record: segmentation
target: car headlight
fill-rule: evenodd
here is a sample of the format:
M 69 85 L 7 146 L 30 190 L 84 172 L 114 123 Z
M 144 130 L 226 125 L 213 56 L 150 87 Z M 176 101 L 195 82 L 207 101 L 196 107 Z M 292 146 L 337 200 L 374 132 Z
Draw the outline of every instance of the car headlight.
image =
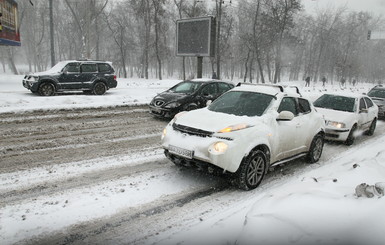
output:
M 220 133 L 226 133 L 234 131 L 241 130 L 252 126 L 246 124 L 242 123 L 242 124 L 233 125 L 222 129 L 217 132 Z
M 215 151 L 217 153 L 223 153 L 228 149 L 228 145 L 224 142 L 220 142 L 222 141 L 218 142 L 217 142 L 212 145 L 211 150 L 211 151 Z
M 165 104 L 165 108 L 175 108 L 180 106 L 182 104 L 179 102 L 172 102 L 170 103 L 166 105 Z
M 326 125 L 329 126 L 331 126 L 337 128 L 345 128 L 346 126 L 346 124 L 341 122 L 331 121 L 327 121 Z
M 167 130 L 168 129 L 164 128 L 161 136 L 161 140 L 165 139 L 164 138 L 167 134 Z

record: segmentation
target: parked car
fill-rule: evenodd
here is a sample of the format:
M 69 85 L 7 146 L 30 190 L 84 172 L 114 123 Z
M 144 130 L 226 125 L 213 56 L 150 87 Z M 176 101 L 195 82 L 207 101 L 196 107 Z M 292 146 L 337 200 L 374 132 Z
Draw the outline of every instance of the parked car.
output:
M 326 139 L 336 141 L 341 141 L 348 145 L 352 145 L 357 135 L 360 131 L 364 132 L 368 135 L 373 135 L 376 127 L 378 108 L 369 97 L 365 95 L 347 94 L 324 94 L 315 101 L 314 105 L 320 113 L 324 115 L 326 122 Z
M 377 85 L 369 91 L 367 95 L 370 97 L 371 97 L 372 101 L 378 106 L 378 118 L 383 119 L 385 119 L 385 87 L 382 85 Z
M 213 79 L 196 79 L 190 80 L 182 81 L 166 91 L 161 93 L 154 97 L 149 106 L 150 113 L 157 117 L 166 118 L 173 118 L 178 112 L 194 110 L 195 109 L 205 107 L 208 101 L 212 101 L 219 97 L 220 95 L 234 87 L 234 84 Z
M 44 96 L 51 96 L 58 92 L 73 91 L 82 91 L 88 93 L 92 93 L 96 95 L 103 95 L 108 89 L 117 87 L 117 83 L 114 69 L 111 62 L 86 60 L 71 60 L 69 61 L 61 61 L 47 71 L 29 74 L 24 77 L 23 82 L 23 86 L 32 92 Z
M 250 190 L 256 188 L 261 182 L 270 167 L 300 157 L 307 156 L 308 161 L 312 163 L 316 162 L 321 158 L 324 142 L 324 121 L 322 115 L 316 111 L 310 101 L 299 94 L 298 89 L 286 88 L 281 86 L 255 85 L 242 84 L 225 93 L 207 107 L 187 112 L 182 112 L 176 115 L 165 128 L 162 135 L 162 146 L 167 157 L 176 165 L 193 166 L 206 170 L 210 173 L 219 173 L 228 175 L 233 183 L 243 190 Z

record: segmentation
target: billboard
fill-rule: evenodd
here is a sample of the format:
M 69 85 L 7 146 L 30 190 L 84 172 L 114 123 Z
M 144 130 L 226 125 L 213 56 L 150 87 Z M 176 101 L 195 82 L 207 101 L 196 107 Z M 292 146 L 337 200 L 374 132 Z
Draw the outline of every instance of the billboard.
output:
M 215 49 L 216 27 L 216 22 L 214 16 L 203 17 L 177 20 L 176 32 L 176 56 L 190 56 L 205 57 L 203 56 L 211 57 L 215 56 Z
M 19 29 L 18 22 L 18 6 L 15 0 L 0 0 L 0 45 L 15 46 L 21 46 L 20 39 Z

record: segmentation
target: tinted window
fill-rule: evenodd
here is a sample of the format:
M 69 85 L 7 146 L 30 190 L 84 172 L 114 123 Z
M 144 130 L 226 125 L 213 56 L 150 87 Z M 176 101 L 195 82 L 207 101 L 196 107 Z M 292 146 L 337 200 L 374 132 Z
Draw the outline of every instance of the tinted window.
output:
M 225 83 L 219 83 L 217 84 L 218 86 L 218 93 L 222 94 L 223 93 L 229 90 L 230 89 L 231 89 L 230 85 L 229 85 Z
M 111 70 L 111 69 L 110 65 L 101 63 L 99 64 L 98 65 L 99 72 L 110 72 Z
M 211 83 L 211 84 L 206 85 L 202 90 L 201 94 L 204 95 L 215 95 L 216 93 L 216 85 L 215 83 Z
M 320 97 L 313 103 L 315 107 L 330 109 L 334 110 L 350 112 L 354 112 L 355 104 L 355 98 L 342 96 L 338 95 L 325 94 Z
M 373 106 L 373 102 L 369 99 L 370 98 L 364 97 L 366 103 L 369 108 Z
M 211 111 L 220 112 L 228 114 L 233 114 L 239 116 L 261 116 L 265 111 L 270 104 L 274 97 L 270 95 L 263 94 L 254 92 L 234 91 L 229 92 L 224 94 L 214 101 L 208 108 Z
M 293 113 L 294 115 L 298 115 L 298 113 L 295 99 L 290 97 L 286 97 L 284 98 L 283 98 L 280 105 L 278 109 L 278 112 L 285 111 L 289 111 Z
M 298 99 L 299 107 L 299 112 L 302 113 L 307 114 L 305 113 L 310 113 L 311 111 L 310 103 L 305 99 L 300 98 Z
M 360 112 L 362 109 L 366 109 L 366 105 L 364 100 L 362 97 L 360 100 L 359 107 Z
M 81 64 L 81 69 L 83 73 L 97 72 L 97 68 L 96 64 L 83 64 L 82 66 Z
M 80 64 L 78 63 L 71 63 L 67 65 L 65 69 L 68 72 L 80 72 Z

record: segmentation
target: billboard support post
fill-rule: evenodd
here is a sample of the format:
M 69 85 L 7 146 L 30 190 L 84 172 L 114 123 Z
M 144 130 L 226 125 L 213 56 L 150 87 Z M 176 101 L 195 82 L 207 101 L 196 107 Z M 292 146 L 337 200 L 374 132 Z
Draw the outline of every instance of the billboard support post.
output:
M 202 78 L 202 70 L 203 58 L 202 56 L 198 56 L 197 59 L 197 78 Z

